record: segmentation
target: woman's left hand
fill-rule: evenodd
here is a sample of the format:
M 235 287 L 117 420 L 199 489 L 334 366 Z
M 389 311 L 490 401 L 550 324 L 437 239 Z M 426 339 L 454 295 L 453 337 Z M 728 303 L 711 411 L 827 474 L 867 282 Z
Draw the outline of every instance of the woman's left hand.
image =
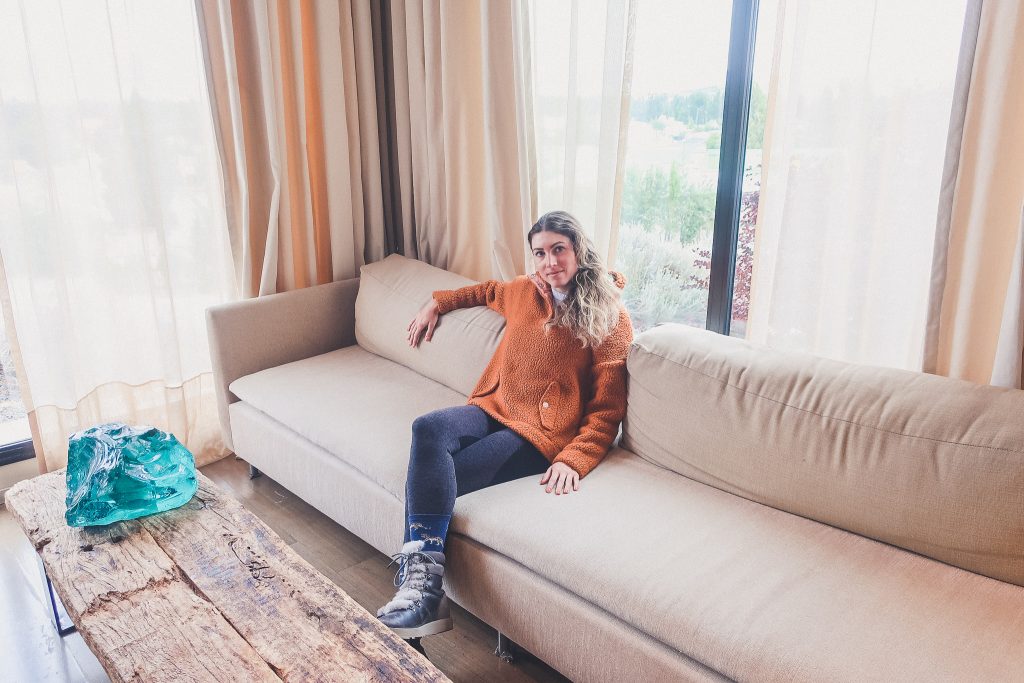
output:
M 548 484 L 545 490 L 546 494 L 553 491 L 557 495 L 563 493 L 567 494 L 571 491 L 579 491 L 579 474 L 569 466 L 562 462 L 555 462 L 548 469 L 540 481 L 540 485 Z

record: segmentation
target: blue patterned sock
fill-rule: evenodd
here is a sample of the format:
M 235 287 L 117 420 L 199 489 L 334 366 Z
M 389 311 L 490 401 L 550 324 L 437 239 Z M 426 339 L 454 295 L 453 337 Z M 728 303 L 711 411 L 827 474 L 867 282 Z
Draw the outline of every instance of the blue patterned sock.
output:
M 408 524 L 410 541 L 424 541 L 424 550 L 431 551 L 443 551 L 451 515 L 429 514 L 411 514 L 408 518 Z

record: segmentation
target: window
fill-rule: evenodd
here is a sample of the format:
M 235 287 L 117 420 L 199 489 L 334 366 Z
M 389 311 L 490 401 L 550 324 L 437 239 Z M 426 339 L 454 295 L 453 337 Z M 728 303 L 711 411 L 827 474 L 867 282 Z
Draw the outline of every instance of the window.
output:
M 629 280 L 624 297 L 638 331 L 667 320 L 741 335 L 745 326 L 760 175 L 760 153 L 767 102 L 766 91 L 777 0 L 766 1 L 760 28 L 756 79 L 753 55 L 757 0 L 737 0 L 733 5 L 695 0 L 645 0 L 639 5 L 635 37 L 631 111 L 616 263 Z
M 22 402 L 17 378 L 15 372 L 11 348 L 7 338 L 3 317 L 0 315 L 0 466 L 33 457 L 33 451 L 31 443 L 31 435 L 25 408 Z

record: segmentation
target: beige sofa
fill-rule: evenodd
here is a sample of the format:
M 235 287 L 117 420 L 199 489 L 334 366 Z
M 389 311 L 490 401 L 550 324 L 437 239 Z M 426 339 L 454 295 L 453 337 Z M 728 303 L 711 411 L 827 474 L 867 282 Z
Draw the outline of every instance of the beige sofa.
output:
M 670 324 L 639 334 L 628 359 L 629 399 L 621 442 L 572 496 L 545 495 L 532 477 L 459 497 L 449 539 L 449 590 L 454 600 L 574 680 L 915 681 L 1022 680 L 1024 670 L 1024 393 L 908 372 L 859 366 L 754 347 L 742 341 Z M 399 549 L 411 421 L 438 407 L 462 404 L 502 334 L 504 319 L 483 307 L 445 315 L 432 341 L 415 350 L 405 344 L 405 326 L 434 289 L 458 287 L 469 281 L 418 262 L 393 256 L 362 269 L 361 278 L 214 308 L 207 315 L 225 435 L 236 453 L 386 554 Z

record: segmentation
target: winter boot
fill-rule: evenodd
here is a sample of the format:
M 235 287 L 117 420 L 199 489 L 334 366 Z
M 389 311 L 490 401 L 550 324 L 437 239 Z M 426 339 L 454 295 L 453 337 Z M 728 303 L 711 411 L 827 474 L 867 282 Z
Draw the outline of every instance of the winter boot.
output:
M 392 556 L 392 564 L 399 561 L 399 567 L 394 580 L 398 590 L 393 599 L 377 611 L 377 616 L 382 623 L 389 627 L 400 637 L 408 639 L 431 635 L 451 630 L 453 626 L 448 599 L 442 588 L 445 558 L 444 552 L 423 550 L 424 541 L 410 541 L 404 545 L 401 552 Z

